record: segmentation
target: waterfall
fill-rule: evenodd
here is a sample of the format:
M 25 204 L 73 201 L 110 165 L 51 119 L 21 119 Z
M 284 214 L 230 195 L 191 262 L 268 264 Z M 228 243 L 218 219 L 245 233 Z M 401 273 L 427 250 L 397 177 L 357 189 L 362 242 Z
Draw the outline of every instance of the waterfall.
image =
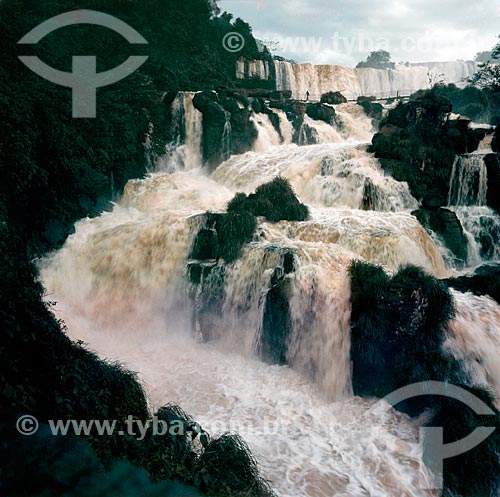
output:
M 270 75 L 269 69 L 269 65 L 268 61 L 264 60 L 250 60 L 243 58 L 239 58 L 236 63 L 236 77 L 239 79 L 243 79 L 247 78 L 252 79 L 258 79 L 264 81 L 269 79 Z
M 265 154 L 257 154 L 253 152 L 233 157 L 219 166 L 211 176 L 218 182 L 235 191 L 253 192 L 259 185 L 272 180 L 277 174 L 287 178 L 303 201 L 312 206 L 325 207 L 347 207 L 355 209 L 365 209 L 370 208 L 382 211 L 412 210 L 418 208 L 418 203 L 411 195 L 406 183 L 400 183 L 389 177 L 385 177 L 378 161 L 366 152 L 363 145 L 342 142 L 303 147 L 292 146 L 288 147 L 280 147 Z
M 378 98 L 385 98 L 409 95 L 419 90 L 429 88 L 435 83 L 439 81 L 446 83 L 459 83 L 471 76 L 477 71 L 477 63 L 470 61 L 461 61 L 441 63 L 427 63 L 407 65 L 402 64 L 396 65 L 394 69 L 355 68 L 333 65 L 293 64 L 285 61 L 274 61 L 276 76 L 276 86 L 278 90 L 292 90 L 293 98 L 304 99 L 308 89 L 312 100 L 319 100 L 322 94 L 331 91 L 339 91 L 351 100 L 361 96 L 374 96 Z
M 498 359 L 500 352 L 500 306 L 494 301 L 488 297 L 478 297 L 453 291 L 453 295 L 457 305 L 457 314 L 450 324 L 447 339 L 444 346 L 455 358 L 462 360 L 466 368 L 466 372 L 473 380 L 475 386 L 488 385 L 499 399 L 500 397 L 500 369 Z
M 394 274 L 403 265 L 415 264 L 438 278 L 448 275 L 439 249 L 411 212 L 419 206 L 406 184 L 385 176 L 378 160 L 366 150 L 372 123 L 356 105 L 338 105 L 336 128 L 306 117 L 304 121 L 324 143 L 300 147 L 291 143 L 293 130 L 284 112 L 278 111 L 284 145 L 266 114 L 255 115 L 261 150 L 231 157 L 231 123 L 227 118 L 221 145 L 227 159 L 209 177 L 196 167 L 165 168 L 129 183 L 112 211 L 78 222 L 63 247 L 40 262 L 40 276 L 50 298 L 58 302 L 54 312 L 67 323 L 70 338 L 84 341 L 103 358 L 119 361 L 139 374 L 153 408 L 176 401 L 211 433 L 238 432 L 247 441 L 263 472 L 280 497 L 312 497 L 320 495 L 424 497 L 429 476 L 422 464 L 422 446 L 419 440 L 418 422 L 368 399 L 352 397 L 350 353 L 351 292 L 348 271 L 353 260 L 369 261 Z M 236 192 L 249 193 L 279 175 L 288 179 L 300 200 L 310 207 L 310 217 L 304 221 L 269 222 L 259 216 L 252 240 L 244 246 L 240 257 L 232 263 L 210 260 L 205 263 L 198 283 L 186 275 L 197 261 L 188 260 L 196 236 L 207 220 L 206 212 L 223 213 Z M 464 361 L 475 384 L 487 382 L 499 391 L 500 375 L 496 364 L 499 342 L 499 307 L 488 298 L 454 293 L 458 314 L 450 324 L 444 351 Z M 266 306 L 278 275 L 286 290 L 290 325 L 286 367 L 266 364 L 256 356 L 263 339 Z M 489 207 L 453 207 L 484 259 L 498 258 L 500 223 Z M 175 148 L 199 152 L 201 130 L 198 112 L 190 106 L 193 94 L 182 94 L 172 106 L 181 139 Z M 214 340 L 204 344 L 197 340 L 202 299 L 207 300 Z M 285 271 L 286 256 L 293 257 L 293 271 Z M 457 162 L 454 174 L 460 184 L 460 167 Z
M 174 138 L 165 148 L 165 153 L 156 159 L 155 170 L 167 172 L 200 168 L 202 164 L 201 144 L 202 126 L 202 114 L 194 107 L 193 103 L 194 93 L 190 92 L 178 92 L 170 107 L 171 117 L 171 132 Z
M 231 148 L 232 146 L 231 141 L 231 137 L 232 129 L 230 120 L 231 118 L 231 114 L 225 110 L 225 116 L 226 120 L 224 125 L 223 132 L 221 139 L 221 144 L 222 156 L 223 160 L 227 160 L 231 155 Z
M 278 115 L 280 124 L 280 128 L 281 134 L 283 138 L 283 143 L 287 145 L 291 144 L 293 140 L 293 136 L 295 131 L 291 122 L 289 121 L 285 112 L 279 109 L 272 109 Z
M 483 207 L 452 207 L 458 218 L 461 223 L 468 241 L 468 264 L 471 266 L 477 266 L 483 262 L 492 261 L 500 261 L 500 218 L 496 212 L 491 208 L 482 206 Z
M 488 180 L 487 175 L 487 168 L 485 163 L 483 154 L 468 154 L 457 156 L 454 162 L 450 182 L 448 200 L 448 206 L 482 206 L 486 205 Z
M 293 69 L 293 65 L 290 62 L 274 60 L 274 64 L 276 77 L 276 89 L 282 91 L 290 90 L 294 90 L 296 86 L 295 77 Z
M 278 133 L 272 124 L 269 118 L 266 114 L 255 114 L 255 112 L 250 120 L 257 126 L 258 136 L 253 145 L 253 150 L 256 152 L 264 152 L 269 151 L 273 147 L 281 144 L 281 139 Z

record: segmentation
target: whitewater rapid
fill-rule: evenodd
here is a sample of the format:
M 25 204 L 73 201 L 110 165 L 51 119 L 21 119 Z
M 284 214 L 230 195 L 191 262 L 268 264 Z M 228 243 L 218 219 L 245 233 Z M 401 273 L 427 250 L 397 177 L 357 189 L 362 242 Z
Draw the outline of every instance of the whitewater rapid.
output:
M 392 273 L 405 264 L 417 264 L 438 277 L 448 273 L 440 251 L 410 211 L 419 205 L 405 185 L 385 176 L 360 139 L 371 124 L 368 118 L 344 107 L 356 132 L 331 143 L 300 147 L 278 143 L 267 119 L 258 115 L 260 139 L 254 151 L 227 160 L 209 177 L 199 167 L 199 140 L 192 137 L 182 145 L 183 166 L 163 161 L 159 171 L 141 180 L 131 180 L 113 211 L 78 222 L 62 249 L 41 261 L 41 278 L 51 299 L 58 301 L 54 314 L 66 322 L 70 338 L 86 342 L 100 357 L 118 361 L 138 373 L 153 408 L 175 401 L 213 435 L 230 430 L 241 434 L 251 447 L 263 474 L 280 497 L 368 496 L 419 497 L 432 495 L 425 489 L 428 478 L 422 459 L 418 423 L 382 404 L 352 396 L 350 377 L 350 294 L 348 268 L 354 258 L 381 264 Z M 218 324 L 218 340 L 200 344 L 193 333 L 189 281 L 186 275 L 187 258 L 206 211 L 222 212 L 237 191 L 249 192 L 278 175 L 288 178 L 301 200 L 312 208 L 309 221 L 270 223 L 260 219 L 254 240 L 244 248 L 241 258 L 227 267 L 223 313 Z M 307 338 L 293 336 L 294 367 L 269 365 L 260 361 L 255 355 L 266 292 L 284 251 L 291 251 L 296 259 L 290 303 L 294 334 L 307 330 Z M 468 298 L 457 299 L 464 309 L 449 345 L 455 354 L 466 354 L 458 338 L 466 336 L 461 323 L 467 321 Z M 489 320 L 491 341 L 498 348 L 500 332 Z M 477 376 L 496 377 L 495 365 L 488 363 L 486 373 L 477 370 Z M 188 114 L 192 130 L 197 130 L 199 114 Z M 494 319 L 496 305 L 488 300 L 489 307 Z M 364 210 L 367 194 L 372 211 Z

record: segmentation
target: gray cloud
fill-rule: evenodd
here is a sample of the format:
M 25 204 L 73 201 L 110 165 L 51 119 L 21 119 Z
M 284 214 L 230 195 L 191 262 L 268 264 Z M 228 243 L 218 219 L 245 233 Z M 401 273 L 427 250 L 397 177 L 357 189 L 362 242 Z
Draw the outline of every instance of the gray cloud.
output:
M 279 41 L 281 49 L 276 54 L 302 62 L 324 63 L 352 65 L 365 58 L 371 50 L 382 48 L 390 50 L 394 61 L 408 61 L 413 62 L 470 59 L 479 51 L 491 49 L 500 33 L 500 1 L 490 0 L 439 0 L 334 0 L 220 0 L 220 7 L 250 23 L 257 38 Z

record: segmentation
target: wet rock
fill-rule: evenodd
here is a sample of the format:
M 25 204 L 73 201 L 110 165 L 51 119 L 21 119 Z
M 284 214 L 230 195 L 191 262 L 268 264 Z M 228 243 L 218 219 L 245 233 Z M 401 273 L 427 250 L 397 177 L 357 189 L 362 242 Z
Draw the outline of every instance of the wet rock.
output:
M 489 154 L 485 156 L 485 161 L 487 169 L 488 184 L 487 199 L 487 204 L 491 207 L 495 209 L 500 213 L 500 154 L 493 153 L 495 154 Z
M 431 209 L 427 208 L 422 208 L 412 213 L 426 229 L 430 230 L 439 235 L 444 242 L 447 248 L 464 264 L 467 260 L 467 250 L 468 242 L 461 224 L 454 211 L 444 208 Z
M 444 280 L 449 286 L 463 293 L 470 292 L 476 295 L 485 295 L 489 296 L 500 303 L 500 264 L 488 264 L 480 267 L 476 270 L 474 274 L 451 279 Z
M 322 95 L 321 98 L 320 102 L 334 105 L 338 104 L 347 103 L 347 98 L 341 93 L 337 91 L 331 91 Z
M 214 92 L 201 92 L 196 94 L 193 100 L 193 106 L 203 113 L 202 123 L 203 127 L 202 138 L 202 150 L 203 160 L 210 170 L 214 169 L 223 159 L 224 150 L 223 149 L 223 140 L 224 130 L 227 120 L 227 115 L 225 110 L 219 103 L 218 95 Z
M 500 126 L 498 126 L 495 131 L 494 136 L 492 142 L 492 151 L 498 153 L 500 153 Z
M 313 104 L 308 104 L 307 107 L 306 112 L 309 117 L 314 120 L 323 121 L 330 125 L 335 122 L 336 113 L 334 108 L 328 105 L 321 103 L 315 103 Z
M 320 138 L 318 133 L 316 129 L 310 126 L 306 123 L 302 121 L 301 125 L 299 120 L 293 123 L 295 128 L 295 132 L 293 138 L 293 142 L 302 145 L 312 145 L 320 143 Z
M 194 243 L 190 258 L 197 260 L 213 260 L 217 259 L 218 249 L 218 239 L 216 230 L 212 228 L 202 228 L 198 233 Z
M 292 325 L 289 302 L 290 296 L 290 279 L 286 276 L 295 270 L 294 254 L 290 252 L 284 254 L 281 267 L 276 268 L 271 278 L 271 287 L 266 296 L 261 335 L 258 345 L 258 353 L 262 360 L 270 364 L 277 364 L 282 365 L 287 364 L 288 341 L 292 330 Z
M 234 92 L 218 94 L 214 92 L 201 92 L 196 94 L 193 100 L 193 104 L 203 115 L 202 149 L 204 162 L 210 170 L 214 169 L 225 159 L 227 154 L 241 154 L 251 150 L 254 142 L 258 134 L 254 124 L 251 120 L 251 110 L 247 107 L 248 101 L 244 96 Z M 225 130 L 230 123 L 230 134 L 228 138 L 230 143 L 230 150 L 226 150 L 223 138 Z
M 360 96 L 357 100 L 357 104 L 361 106 L 364 110 L 367 115 L 372 118 L 374 126 L 378 126 L 378 125 L 382 119 L 383 115 L 383 106 L 379 103 L 374 101 L 376 97 L 364 97 Z

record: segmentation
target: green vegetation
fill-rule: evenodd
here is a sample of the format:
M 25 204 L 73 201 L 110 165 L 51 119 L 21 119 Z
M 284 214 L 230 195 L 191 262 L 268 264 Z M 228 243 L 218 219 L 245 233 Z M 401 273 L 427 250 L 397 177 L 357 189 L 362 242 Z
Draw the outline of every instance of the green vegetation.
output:
M 246 195 L 239 192 L 229 203 L 225 214 L 208 213 L 205 225 L 196 237 L 190 257 L 192 259 L 222 259 L 227 263 L 231 263 L 239 257 L 243 245 L 251 241 L 256 227 L 256 216 L 261 216 L 272 222 L 277 222 L 282 220 L 295 221 L 302 221 L 308 218 L 309 212 L 307 206 L 299 202 L 287 180 L 278 176 L 270 182 L 258 187 L 254 194 Z
M 113 420 L 123 423 L 129 415 L 143 422 L 151 418 L 143 390 L 133 373 L 118 365 L 101 361 L 95 354 L 66 337 L 64 323 L 57 321 L 45 302 L 32 259 L 62 245 L 78 218 L 98 215 L 121 190 L 129 179 L 144 176 L 148 162 L 145 153 L 146 132 L 151 134 L 152 153 L 161 153 L 168 138 L 167 96 L 179 90 L 198 90 L 236 86 L 234 70 L 237 57 L 268 58 L 267 52 L 260 53 L 247 23 L 220 12 L 212 0 L 85 0 L 77 4 L 68 0 L 33 1 L 29 0 L 4 0 L 0 6 L 0 41 L 4 49 L 0 79 L 0 323 L 2 334 L 0 350 L 0 402 L 3 410 L 0 428 L 12 441 L 17 415 L 34 414 L 44 426 L 48 419 Z M 99 461 L 92 459 L 81 473 L 115 467 L 118 459 L 146 469 L 153 480 L 169 478 L 200 487 L 210 495 L 258 496 L 271 494 L 254 470 L 224 480 L 225 469 L 212 459 L 218 477 L 204 481 L 205 466 L 199 465 L 209 439 L 203 430 L 194 432 L 193 422 L 176 407 L 167 406 L 157 413 L 163 418 L 182 417 L 187 425 L 186 436 L 147 437 L 142 441 L 132 436 L 89 437 L 71 442 L 77 444 L 89 442 Z M 71 71 L 71 55 L 97 55 L 99 72 L 115 67 L 131 55 L 149 55 L 148 61 L 132 75 L 117 84 L 97 90 L 97 119 L 73 119 L 71 115 L 71 90 L 51 83 L 29 71 L 17 58 L 22 53 L 39 56 L 47 64 L 64 71 Z M 97 10 L 116 16 L 134 28 L 150 42 L 146 47 L 132 47 L 119 35 L 102 27 L 84 25 L 61 28 L 33 47 L 18 47 L 18 40 L 42 21 L 76 8 Z M 68 447 L 64 442 L 38 464 L 40 482 L 34 477 L 28 484 L 14 468 L 24 468 L 20 458 L 0 484 L 0 493 L 16 494 L 8 485 L 13 481 L 20 496 L 30 487 L 45 491 L 44 482 L 58 481 L 49 471 L 62 471 L 54 462 Z M 230 31 L 238 31 L 245 39 L 245 49 L 237 54 L 223 50 L 222 39 Z M 250 457 L 241 444 L 231 452 L 235 463 L 247 464 Z M 23 446 L 29 453 L 31 445 L 26 441 Z
M 416 267 L 410 266 L 403 268 L 391 278 L 379 267 L 362 262 L 353 262 L 350 271 L 351 277 L 352 309 L 351 324 L 352 334 L 351 357 L 353 361 L 353 386 L 355 394 L 382 397 L 398 388 L 418 381 L 435 380 L 445 380 L 449 374 L 448 365 L 443 362 L 440 348 L 443 341 L 446 323 L 454 314 L 453 300 L 445 284 Z
M 449 120 L 448 116 L 452 111 L 452 103 L 439 86 L 430 90 L 422 91 L 413 95 L 408 103 L 401 103 L 382 120 L 379 133 L 374 136 L 371 149 L 380 160 L 383 168 L 397 180 L 408 182 L 412 194 L 427 207 L 437 207 L 447 205 L 449 182 L 455 155 L 476 150 L 480 141 L 485 134 L 484 130 L 469 130 L 467 120 Z
M 366 60 L 358 63 L 356 68 L 364 68 L 387 69 L 394 69 L 395 63 L 391 61 L 391 55 L 388 51 L 382 50 L 377 50 L 370 53 Z
M 489 90 L 495 93 L 500 93 L 500 66 L 499 62 L 500 56 L 500 42 L 494 46 L 491 52 L 491 57 L 484 61 L 486 53 L 479 54 L 482 63 L 480 66 L 480 70 L 471 78 L 471 82 L 478 87 Z
M 136 29 L 150 43 L 145 47 L 132 47 L 119 35 L 103 27 L 85 25 L 63 28 L 49 35 L 36 46 L 20 48 L 16 42 L 34 27 L 50 17 L 76 8 L 70 0 L 51 0 L 44 2 L 5 0 L 0 5 L 0 41 L 4 49 L 0 74 L 0 168 L 1 174 L 0 201 L 10 221 L 28 244 L 31 253 L 39 253 L 61 244 L 70 232 L 75 221 L 86 216 L 96 215 L 106 207 L 106 201 L 120 192 L 128 179 L 145 174 L 144 142 L 149 122 L 155 125 L 152 141 L 155 151 L 164 151 L 166 129 L 161 100 L 166 91 L 213 89 L 223 87 L 235 87 L 235 65 L 238 57 L 258 58 L 269 57 L 268 52 L 260 52 L 248 24 L 225 13 L 221 15 L 215 2 L 204 0 L 177 2 L 173 0 L 109 0 L 86 0 L 78 4 L 79 9 L 93 9 L 114 15 Z M 97 90 L 97 119 L 72 119 L 71 114 L 71 90 L 51 83 L 34 74 L 18 60 L 19 49 L 38 56 L 48 64 L 61 70 L 71 71 L 71 55 L 97 54 L 99 72 L 114 67 L 131 55 L 144 54 L 149 56 L 148 61 L 134 74 L 114 85 Z M 237 54 L 223 50 L 222 39 L 230 31 L 239 32 L 245 39 L 245 49 Z
M 250 450 L 244 441 L 237 435 L 225 434 L 208 444 L 198 461 L 198 473 L 201 477 L 203 482 L 199 487 L 203 490 L 217 489 L 217 495 L 228 497 L 244 497 L 248 495 L 253 495 L 265 497 L 270 497 L 274 495 L 266 482 L 260 479 L 256 462 L 252 456 Z M 248 487 L 248 482 L 252 482 L 252 486 Z
M 475 122 L 497 125 L 500 124 L 500 92 L 496 92 L 489 89 L 483 89 L 470 85 L 464 88 L 459 88 L 453 84 L 443 85 L 445 84 L 439 84 L 434 87 L 433 92 L 438 95 L 448 98 L 453 108 L 453 112 L 458 114 Z M 422 91 L 415 94 L 414 98 L 424 93 Z
M 237 194 L 229 204 L 227 209 L 228 213 L 244 211 L 245 210 L 251 213 L 255 216 L 262 216 L 271 222 L 277 222 L 282 220 L 295 221 L 302 221 L 308 218 L 309 212 L 307 207 L 299 202 L 289 183 L 285 178 L 278 177 L 270 182 L 262 185 L 257 188 L 254 194 L 247 196 L 244 194 Z

